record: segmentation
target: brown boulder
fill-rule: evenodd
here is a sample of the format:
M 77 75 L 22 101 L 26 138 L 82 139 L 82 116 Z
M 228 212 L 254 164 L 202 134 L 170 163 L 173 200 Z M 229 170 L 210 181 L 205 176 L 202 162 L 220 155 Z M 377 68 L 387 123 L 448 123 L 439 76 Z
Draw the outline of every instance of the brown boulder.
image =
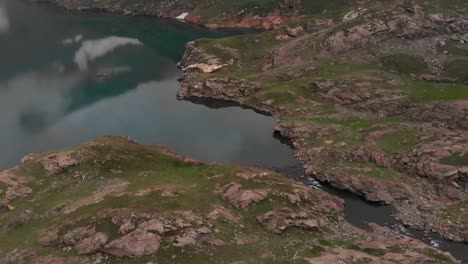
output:
M 296 37 L 303 33 L 304 31 L 304 27 L 302 26 L 298 26 L 293 28 L 287 27 L 286 30 L 287 35 L 291 36 L 292 37 Z
M 154 254 L 160 247 L 160 236 L 138 229 L 118 239 L 113 241 L 106 246 L 100 250 L 109 254 L 120 257 L 141 257 L 141 256 Z
M 310 214 L 305 211 L 295 211 L 288 208 L 284 208 L 280 209 L 275 209 L 257 217 L 257 221 L 263 225 L 265 229 L 271 232 L 279 234 L 284 232 L 288 228 L 295 227 L 307 230 L 317 230 L 320 228 L 319 219 L 314 219 Z
M 238 183 L 232 183 L 222 195 L 222 198 L 227 201 L 233 206 L 239 209 L 245 208 L 251 204 L 261 201 L 267 198 L 268 194 L 268 190 L 262 189 L 247 190 L 243 190 L 241 185 Z
M 366 199 L 369 201 L 383 202 L 383 203 L 387 204 L 391 204 L 394 200 L 394 199 L 390 193 L 386 190 L 374 190 L 376 191 L 371 191 L 366 195 Z
M 138 227 L 138 229 L 143 230 L 146 232 L 151 232 L 161 234 L 165 233 L 165 228 L 163 222 L 157 219 L 151 219 L 151 220 L 141 223 Z
M 68 232 L 61 237 L 61 243 L 68 246 L 72 246 L 79 242 L 81 240 L 92 235 L 96 232 L 95 228 L 91 226 L 87 226 L 83 227 L 80 227 L 72 230 Z
M 54 229 L 48 229 L 50 230 L 46 230 L 40 234 L 38 240 L 37 238 L 37 243 L 41 246 L 51 246 L 57 243 L 59 239 L 59 237 L 58 230 Z
M 76 244 L 74 248 L 77 252 L 79 255 L 95 253 L 96 252 L 103 247 L 108 240 L 108 236 L 105 233 L 99 232 L 91 236 L 81 240 Z
M 191 246 L 196 245 L 198 239 L 200 235 L 199 233 L 192 229 L 186 231 L 183 235 L 176 237 L 175 242 L 172 244 L 177 247 Z
M 446 193 L 447 191 L 447 197 L 452 200 L 456 200 L 457 201 L 462 200 L 463 196 L 463 194 L 461 190 L 453 187 L 448 187 Z
M 58 174 L 63 172 L 69 168 L 78 164 L 78 160 L 77 160 L 67 153 L 55 153 L 57 154 L 52 154 L 44 158 L 40 161 L 45 171 L 50 175 Z
M 217 206 L 215 209 L 208 214 L 208 218 L 211 220 L 215 221 L 219 219 L 221 219 L 225 221 L 234 223 L 238 223 L 241 219 L 240 217 L 231 212 L 227 209 L 221 206 Z

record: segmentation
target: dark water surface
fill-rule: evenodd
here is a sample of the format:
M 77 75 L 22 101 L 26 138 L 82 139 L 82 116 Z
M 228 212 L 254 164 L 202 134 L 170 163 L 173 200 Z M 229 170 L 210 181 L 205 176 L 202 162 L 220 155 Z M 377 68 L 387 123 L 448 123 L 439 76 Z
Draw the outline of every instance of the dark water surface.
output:
M 142 143 L 165 145 L 182 154 L 204 161 L 270 167 L 287 167 L 294 163 L 293 152 L 289 147 L 273 137 L 274 119 L 235 106 L 214 110 L 202 105 L 176 100 L 176 92 L 179 88 L 178 78 L 182 75 L 175 64 L 181 59 L 186 42 L 203 37 L 219 37 L 237 32 L 214 31 L 174 21 L 97 14 L 67 13 L 59 9 L 12 0 L 0 4 L 0 46 L 0 169 L 5 169 L 18 163 L 21 157 L 29 153 L 66 147 L 102 136 L 109 135 L 129 136 Z M 8 20 L 8 28 L 1 31 L 1 20 Z
M 203 37 L 220 37 L 244 32 L 213 31 L 174 21 L 108 15 L 104 14 L 69 13 L 47 6 L 27 4 L 19 0 L 0 0 L 0 170 L 16 165 L 22 156 L 34 152 L 63 148 L 107 135 L 129 136 L 144 144 L 161 144 L 189 157 L 209 162 L 258 166 L 274 169 L 314 185 L 314 181 L 305 176 L 302 168 L 297 164 L 291 149 L 273 136 L 274 118 L 234 106 L 204 105 L 197 103 L 176 100 L 176 93 L 179 88 L 178 78 L 183 74 L 176 67 L 177 61 L 181 59 L 186 42 Z M 364 228 L 371 222 L 391 227 L 430 243 L 438 242 L 441 249 L 449 251 L 457 257 L 468 262 L 468 246 L 463 244 L 445 242 L 436 236 L 426 237 L 417 231 L 404 229 L 391 217 L 392 207 L 380 207 L 364 202 L 358 197 L 323 186 L 328 191 L 346 199 L 346 217 L 351 223 Z

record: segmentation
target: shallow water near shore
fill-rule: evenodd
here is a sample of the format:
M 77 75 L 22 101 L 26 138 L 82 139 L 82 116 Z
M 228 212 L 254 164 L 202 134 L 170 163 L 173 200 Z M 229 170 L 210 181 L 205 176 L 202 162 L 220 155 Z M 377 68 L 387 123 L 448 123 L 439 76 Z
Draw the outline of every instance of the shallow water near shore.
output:
M 2 127 L 0 134 L 0 170 L 17 165 L 22 156 L 32 152 L 46 151 L 64 148 L 106 135 L 128 136 L 143 144 L 158 144 L 167 146 L 179 153 L 201 161 L 264 167 L 280 171 L 291 177 L 310 182 L 295 159 L 292 149 L 273 135 L 275 122 L 273 118 L 235 105 L 180 101 L 175 98 L 179 86 L 177 79 L 183 74 L 175 64 L 183 56 L 185 42 L 204 37 L 219 37 L 246 32 L 240 31 L 215 31 L 175 21 L 150 18 L 128 17 L 103 14 L 69 13 L 53 7 L 28 4 L 21 1 L 0 1 L 0 120 Z M 346 217 L 352 224 L 365 228 L 369 222 L 402 229 L 392 217 L 392 208 L 370 204 L 355 196 L 322 186 L 327 191 L 338 195 L 346 201 Z M 436 236 L 428 236 L 426 242 L 438 240 L 441 249 L 449 251 L 458 258 L 468 261 L 468 245 L 445 242 Z M 411 230 L 401 230 L 411 236 L 424 239 L 424 234 Z

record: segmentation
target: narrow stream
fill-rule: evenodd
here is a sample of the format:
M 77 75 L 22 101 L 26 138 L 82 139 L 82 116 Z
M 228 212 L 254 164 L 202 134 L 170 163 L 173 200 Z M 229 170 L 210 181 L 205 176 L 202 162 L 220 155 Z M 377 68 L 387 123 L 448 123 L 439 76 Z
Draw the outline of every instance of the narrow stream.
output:
M 354 225 L 363 229 L 368 229 L 371 222 L 386 227 L 408 236 L 422 241 L 429 245 L 436 247 L 444 251 L 450 252 L 453 256 L 462 261 L 462 263 L 468 263 L 468 245 L 464 243 L 452 242 L 446 240 L 436 233 L 426 233 L 422 231 L 407 227 L 401 224 L 394 216 L 397 212 L 395 208 L 391 206 L 383 206 L 379 204 L 366 201 L 363 198 L 348 192 L 341 191 L 328 185 L 321 184 L 312 177 L 306 175 L 305 170 L 299 164 L 286 169 L 281 169 L 277 171 L 298 180 L 313 188 L 319 188 L 329 193 L 337 196 L 341 198 L 345 201 L 345 217 L 347 221 Z
M 273 136 L 274 119 L 247 109 L 223 104 L 221 108 L 177 100 L 175 95 L 179 87 L 178 79 L 183 73 L 175 66 L 183 53 L 186 42 L 203 37 L 220 37 L 228 35 L 246 33 L 240 30 L 224 31 L 214 31 L 174 21 L 99 14 L 69 13 L 53 7 L 28 4 L 18 0 L 0 0 L 0 124 L 0 169 L 6 169 L 17 164 L 21 157 L 29 153 L 63 148 L 107 135 L 129 136 L 144 144 L 161 144 L 190 157 L 208 162 L 255 166 L 276 170 L 312 186 L 317 186 L 316 182 L 304 175 L 304 171 L 295 159 L 291 148 Z M 356 196 L 325 186 L 320 186 L 325 190 L 341 197 L 346 200 L 346 218 L 355 225 L 365 228 L 369 222 L 392 227 L 429 243 L 438 243 L 440 249 L 449 251 L 458 258 L 468 263 L 468 246 L 464 244 L 447 242 L 434 235 L 428 236 L 413 230 L 404 230 L 392 216 L 394 209 L 367 203 Z

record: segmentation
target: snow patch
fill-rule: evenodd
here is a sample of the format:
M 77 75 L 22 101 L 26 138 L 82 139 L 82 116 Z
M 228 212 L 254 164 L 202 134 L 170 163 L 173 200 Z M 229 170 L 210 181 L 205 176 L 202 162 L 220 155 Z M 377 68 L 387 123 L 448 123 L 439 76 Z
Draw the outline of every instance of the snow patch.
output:
M 176 17 L 176 19 L 181 20 L 185 20 L 185 18 L 190 14 L 187 12 L 185 12 Z

